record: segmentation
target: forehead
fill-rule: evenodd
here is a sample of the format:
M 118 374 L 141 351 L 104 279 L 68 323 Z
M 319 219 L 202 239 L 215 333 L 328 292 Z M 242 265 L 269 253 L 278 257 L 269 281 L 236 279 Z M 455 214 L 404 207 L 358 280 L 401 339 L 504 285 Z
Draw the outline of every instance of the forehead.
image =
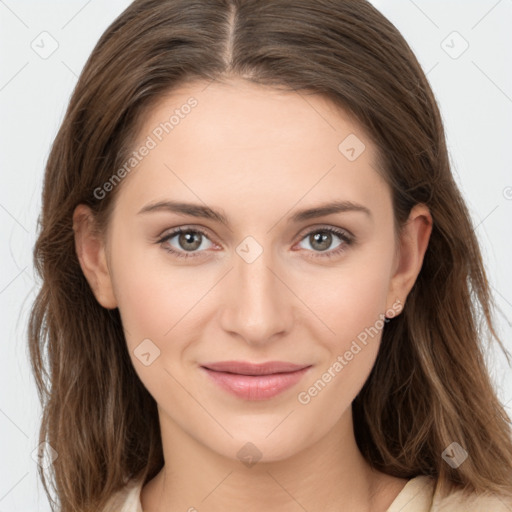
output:
M 300 91 L 285 91 L 248 82 L 241 79 L 232 79 L 226 82 L 211 82 L 197 81 L 176 89 L 159 99 L 148 112 L 139 135 L 139 140 L 152 133 L 159 143 L 163 137 L 180 148 L 185 143 L 187 149 L 197 149 L 199 143 L 212 149 L 223 148 L 228 144 L 234 150 L 240 147 L 249 150 L 259 151 L 263 143 L 268 143 L 267 151 L 283 149 L 295 152 L 299 151 L 298 142 L 305 149 L 320 149 L 327 152 L 326 157 L 338 153 L 340 138 L 352 134 L 365 141 L 369 138 L 357 121 L 344 110 L 320 94 Z M 316 152 L 312 157 L 320 159 L 322 155 Z M 371 154 L 374 148 L 367 148 Z M 191 102 L 196 106 L 190 107 Z
M 279 201 L 282 209 L 290 209 L 299 201 L 305 206 L 318 200 L 345 199 L 370 204 L 390 194 L 385 183 L 376 171 L 376 150 L 362 127 L 342 109 L 321 95 L 279 90 L 238 79 L 226 83 L 197 81 L 187 84 L 160 98 L 147 113 L 139 132 L 134 150 L 145 146 L 151 146 L 126 180 L 127 192 L 134 207 L 146 201 L 179 197 L 183 199 L 210 201 L 223 206 L 234 202 L 251 207 L 271 206 L 270 201 Z

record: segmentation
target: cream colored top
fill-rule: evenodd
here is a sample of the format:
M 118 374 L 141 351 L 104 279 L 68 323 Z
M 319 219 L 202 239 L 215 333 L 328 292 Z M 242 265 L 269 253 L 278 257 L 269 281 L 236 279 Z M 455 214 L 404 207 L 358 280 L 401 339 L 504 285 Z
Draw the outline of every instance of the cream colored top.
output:
M 434 479 L 427 476 L 418 476 L 409 480 L 385 512 L 512 512 L 512 499 L 489 493 L 482 495 L 471 495 L 465 494 L 459 489 L 443 499 L 437 493 Z M 142 481 L 131 480 L 123 490 L 118 493 L 105 511 L 128 512 L 143 512 L 140 500 L 140 496 L 142 488 Z

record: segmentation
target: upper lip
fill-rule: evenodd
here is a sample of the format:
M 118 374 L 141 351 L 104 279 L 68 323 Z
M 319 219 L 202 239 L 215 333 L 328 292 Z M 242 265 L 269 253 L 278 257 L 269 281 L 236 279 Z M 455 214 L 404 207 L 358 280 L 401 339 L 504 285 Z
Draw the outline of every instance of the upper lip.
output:
M 208 363 L 201 366 L 214 371 L 234 373 L 244 375 L 266 375 L 276 373 L 280 373 L 291 372 L 303 369 L 311 365 L 304 365 L 278 361 L 272 361 L 259 364 L 241 361 L 224 361 L 220 362 Z

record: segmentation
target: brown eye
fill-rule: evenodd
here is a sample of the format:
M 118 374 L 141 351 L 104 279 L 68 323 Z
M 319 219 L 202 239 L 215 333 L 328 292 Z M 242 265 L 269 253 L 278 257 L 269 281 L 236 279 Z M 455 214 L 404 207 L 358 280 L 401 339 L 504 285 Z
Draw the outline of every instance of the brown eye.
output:
M 185 250 L 189 250 L 193 251 L 199 248 L 201 244 L 202 238 L 202 234 L 192 231 L 188 231 L 179 234 L 177 240 L 179 246 Z
M 209 247 L 204 247 L 200 250 L 199 250 L 205 240 L 209 240 L 206 233 L 196 228 L 178 228 L 176 229 L 159 240 L 158 243 L 162 245 L 165 250 L 177 256 L 185 258 L 199 256 Z M 174 243 L 170 243 L 173 239 L 177 239 Z
M 341 253 L 354 241 L 354 237 L 346 232 L 338 229 L 329 227 L 330 228 L 318 228 L 307 233 L 303 237 L 301 241 L 307 241 L 311 248 L 308 252 L 319 253 L 314 256 L 327 257 L 332 257 Z M 341 241 L 332 249 L 330 249 L 335 242 L 337 237 Z
M 309 235 L 309 241 L 312 247 L 320 251 L 328 250 L 332 243 L 333 235 L 327 232 L 322 231 Z

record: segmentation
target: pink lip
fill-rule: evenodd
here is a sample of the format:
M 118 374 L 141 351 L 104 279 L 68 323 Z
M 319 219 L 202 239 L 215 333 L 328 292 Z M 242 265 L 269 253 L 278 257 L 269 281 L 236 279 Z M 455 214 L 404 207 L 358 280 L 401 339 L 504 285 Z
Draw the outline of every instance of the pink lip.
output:
M 227 362 L 211 363 L 201 366 L 202 370 L 220 386 L 240 398 L 248 400 L 262 400 L 271 398 L 297 384 L 311 366 L 307 366 L 275 361 L 262 364 L 256 364 L 234 361 L 225 361 Z

